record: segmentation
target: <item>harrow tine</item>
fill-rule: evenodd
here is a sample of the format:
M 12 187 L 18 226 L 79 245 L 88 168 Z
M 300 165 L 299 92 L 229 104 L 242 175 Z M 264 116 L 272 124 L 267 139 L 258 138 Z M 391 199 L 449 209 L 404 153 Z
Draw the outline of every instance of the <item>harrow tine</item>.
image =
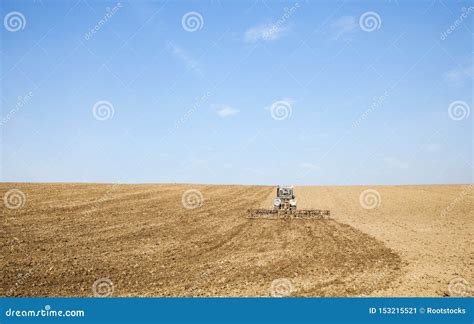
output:
M 299 219 L 326 219 L 330 218 L 330 210 L 280 210 L 258 209 L 248 209 L 248 218 L 255 219 L 288 219 L 292 218 Z

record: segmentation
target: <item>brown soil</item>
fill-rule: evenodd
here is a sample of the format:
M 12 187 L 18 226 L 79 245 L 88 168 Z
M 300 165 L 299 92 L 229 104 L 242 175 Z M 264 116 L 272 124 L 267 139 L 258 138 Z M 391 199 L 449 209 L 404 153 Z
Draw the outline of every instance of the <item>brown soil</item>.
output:
M 301 208 L 321 208 L 330 209 L 333 217 L 336 221 L 349 225 L 375 238 L 397 253 L 402 259 L 402 274 L 389 287 L 380 287 L 369 295 L 376 296 L 449 296 L 449 283 L 462 282 L 457 288 L 466 295 L 472 294 L 474 287 L 474 185 L 432 185 L 427 186 L 323 187 L 297 187 L 296 192 Z M 359 201 L 360 194 L 368 189 L 376 189 L 380 196 L 380 205 L 373 209 L 363 209 Z
M 423 200 L 417 201 L 417 189 L 383 188 L 384 205 L 391 208 L 377 212 L 358 208 L 358 188 L 318 187 L 298 189 L 300 207 L 332 208 L 335 220 L 247 220 L 247 208 L 265 206 L 274 194 L 273 188 L 253 186 L 157 185 L 35 184 L 1 183 L 0 190 L 2 197 L 13 188 L 21 190 L 27 197 L 24 206 L 18 209 L 9 209 L 2 203 L 0 262 L 0 296 L 92 296 L 92 283 L 101 278 L 110 278 L 114 288 L 113 296 L 270 296 L 275 290 L 271 287 L 276 279 L 286 278 L 293 288 L 288 291 L 293 296 L 347 296 L 381 294 L 398 295 L 415 288 L 405 277 L 411 268 L 418 269 L 417 261 L 442 267 L 441 261 L 451 261 L 452 270 L 473 260 L 468 258 L 467 213 L 473 210 L 460 209 L 458 219 L 450 223 L 452 229 L 444 227 L 440 235 L 426 235 L 421 243 L 416 240 L 418 230 L 409 221 L 415 218 L 423 221 L 431 216 L 430 203 L 441 207 L 458 188 L 427 192 Z M 198 189 L 204 198 L 202 206 L 194 209 L 183 208 L 182 195 L 188 189 Z M 430 253 L 439 252 L 436 260 L 431 260 L 421 248 L 425 243 Z M 418 290 L 419 295 L 434 295 L 437 290 Z M 438 275 L 440 271 L 426 268 L 424 272 Z M 441 259 L 450 253 L 454 259 Z M 450 236 L 454 228 L 459 236 Z M 412 240 L 420 245 L 410 245 Z M 414 260 L 416 252 L 421 257 Z M 401 289 L 408 283 L 408 290 Z

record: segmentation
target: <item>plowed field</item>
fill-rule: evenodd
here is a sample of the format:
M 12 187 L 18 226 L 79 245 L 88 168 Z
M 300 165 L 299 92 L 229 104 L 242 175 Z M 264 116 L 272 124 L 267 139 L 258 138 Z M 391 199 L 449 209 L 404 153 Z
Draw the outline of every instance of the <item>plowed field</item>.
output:
M 445 294 L 450 280 L 459 276 L 472 283 L 472 193 L 463 196 L 445 218 L 440 218 L 440 213 L 463 190 L 464 186 L 378 187 L 382 201 L 376 209 L 361 208 L 359 196 L 364 187 L 298 187 L 296 192 L 300 208 L 330 208 L 333 220 L 247 220 L 247 208 L 268 207 L 274 194 L 273 188 L 260 186 L 59 184 L 33 184 L 1 183 L 0 188 L 4 202 L 1 210 L 0 295 L 17 296 L 270 296 L 365 296 L 370 295 L 403 296 L 407 295 L 434 296 Z M 7 201 L 15 192 L 19 200 Z

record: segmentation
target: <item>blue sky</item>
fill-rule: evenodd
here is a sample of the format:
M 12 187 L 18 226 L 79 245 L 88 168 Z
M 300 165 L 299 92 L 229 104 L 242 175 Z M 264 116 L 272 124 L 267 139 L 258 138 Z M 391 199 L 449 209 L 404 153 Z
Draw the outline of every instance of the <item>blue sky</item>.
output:
M 1 181 L 169 183 L 306 184 L 386 184 L 471 183 L 473 174 L 472 100 L 474 8 L 472 2 L 452 1 L 178 1 L 36 1 L 2 1 L 1 60 Z

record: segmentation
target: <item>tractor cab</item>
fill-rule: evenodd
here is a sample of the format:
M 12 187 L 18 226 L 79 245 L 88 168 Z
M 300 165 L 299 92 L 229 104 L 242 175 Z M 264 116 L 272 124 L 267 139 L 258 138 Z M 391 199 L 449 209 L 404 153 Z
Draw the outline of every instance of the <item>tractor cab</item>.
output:
M 283 187 L 278 186 L 277 189 L 277 197 L 274 199 L 273 204 L 273 208 L 276 209 L 291 210 L 295 210 L 297 202 L 293 191 L 293 186 L 281 186 Z
M 293 186 L 283 187 L 278 186 L 277 189 L 277 197 L 281 199 L 294 199 L 295 197 L 294 193 L 293 192 Z

